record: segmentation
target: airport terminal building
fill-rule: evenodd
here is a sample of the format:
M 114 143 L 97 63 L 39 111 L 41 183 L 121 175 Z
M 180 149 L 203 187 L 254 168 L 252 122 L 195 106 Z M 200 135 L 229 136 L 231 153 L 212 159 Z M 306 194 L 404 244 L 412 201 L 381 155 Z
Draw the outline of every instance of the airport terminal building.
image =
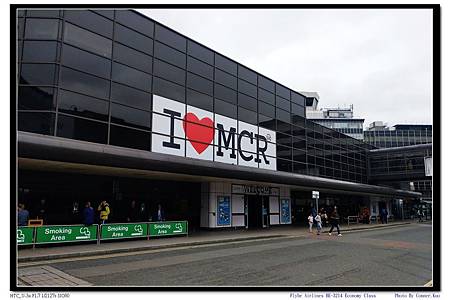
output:
M 95 207 L 101 200 L 107 200 L 111 208 L 111 222 L 126 222 L 131 201 L 136 200 L 142 221 L 152 220 L 158 204 L 163 206 L 167 220 L 188 220 L 190 229 L 234 227 L 260 228 L 295 223 L 302 224 L 313 207 L 312 191 L 320 191 L 319 207 L 328 209 L 337 205 L 342 217 L 358 215 L 363 208 L 370 208 L 371 215 L 378 215 L 381 208 L 386 208 L 391 216 L 400 217 L 399 200 L 414 201 L 421 197 L 420 193 L 371 183 L 369 157 L 373 146 L 305 119 L 305 96 L 214 51 L 137 12 L 128 10 L 19 10 L 17 18 L 17 108 L 18 186 L 17 201 L 28 206 L 32 217 L 39 215 L 40 205 L 45 207 L 44 224 L 80 224 L 80 211 L 87 200 Z

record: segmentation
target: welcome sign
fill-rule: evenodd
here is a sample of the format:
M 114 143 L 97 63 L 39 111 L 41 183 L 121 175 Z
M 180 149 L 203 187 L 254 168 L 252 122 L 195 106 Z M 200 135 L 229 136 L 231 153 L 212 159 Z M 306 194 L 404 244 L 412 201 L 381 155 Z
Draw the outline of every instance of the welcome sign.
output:
M 214 113 L 159 96 L 153 94 L 152 135 L 152 151 L 155 152 L 238 165 L 267 169 L 276 170 L 276 136 L 274 131 L 263 128 Z

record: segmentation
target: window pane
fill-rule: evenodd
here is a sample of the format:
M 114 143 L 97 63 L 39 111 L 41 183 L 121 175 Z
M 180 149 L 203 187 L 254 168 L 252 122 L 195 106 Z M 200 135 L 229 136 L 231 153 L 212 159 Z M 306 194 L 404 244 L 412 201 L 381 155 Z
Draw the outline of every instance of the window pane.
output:
M 60 12 L 58 11 L 60 10 L 51 10 L 33 9 L 28 9 L 27 12 L 27 16 L 30 17 L 46 17 L 55 18 L 59 17 Z
M 153 54 L 153 40 L 147 37 L 125 27 L 118 24 L 116 24 L 114 31 L 115 40 L 121 43 L 148 54 L 151 55 Z
M 257 124 L 257 113 L 251 111 L 241 107 L 238 107 L 238 120 L 239 120 L 252 124 Z
M 55 81 L 56 71 L 56 65 L 50 64 L 22 64 L 21 74 L 20 81 L 21 84 L 40 85 L 54 85 Z
M 104 121 L 108 121 L 108 113 L 109 103 L 106 101 L 63 90 L 60 90 L 58 100 L 59 102 L 58 107 L 58 111 L 65 113 Z
M 88 10 L 65 10 L 64 15 L 65 19 L 70 22 L 92 31 L 103 35 L 110 38 L 112 37 L 113 27 L 113 23 L 112 21 L 101 16 L 95 13 Z
M 187 75 L 187 86 L 200 92 L 205 93 L 209 95 L 213 95 L 213 85 L 212 81 L 210 81 L 194 74 L 188 72 Z
M 283 160 L 281 159 L 277 159 L 277 170 L 280 171 L 288 172 L 292 172 L 292 162 L 290 161 Z
M 21 39 L 25 38 L 24 37 L 24 27 L 25 19 L 23 18 L 18 18 L 17 20 L 17 24 L 16 28 L 17 32 L 16 38 Z
M 155 42 L 155 50 L 154 48 L 155 53 L 155 57 L 160 58 L 160 59 L 175 65 L 179 67 L 184 68 L 186 67 L 186 54 L 167 46 L 159 42 Z
M 277 95 L 284 98 L 288 100 L 290 100 L 290 90 L 278 84 L 276 86 L 276 95 Z
M 262 89 L 258 89 L 258 99 L 266 102 L 270 104 L 275 105 L 275 95 L 266 91 Z
M 219 84 L 214 84 L 214 97 L 236 104 L 237 104 L 237 92 L 233 90 L 223 86 Z
M 305 108 L 303 106 L 299 106 L 293 103 L 291 104 L 292 108 L 292 113 L 303 117 L 305 116 Z
M 150 128 L 150 112 L 136 109 L 117 104 L 111 103 L 111 122 L 113 123 L 120 124 L 132 127 L 135 127 L 147 130 L 151 129 Z
M 305 97 L 304 97 L 301 95 L 294 92 L 291 92 L 291 100 L 292 102 L 302 106 L 305 106 Z
M 101 98 L 107 99 L 109 95 L 109 81 L 93 76 L 73 70 L 66 68 L 62 67 L 61 72 L 61 80 L 60 84 L 62 88 L 67 89 L 96 97 Z
M 133 11 L 129 10 L 116 10 L 116 21 L 122 24 L 138 31 L 153 38 L 154 22 L 144 17 Z
M 58 35 L 58 27 L 59 21 L 56 19 L 27 19 L 26 23 L 25 34 L 25 38 L 30 39 L 57 39 Z
M 258 76 L 258 86 L 264 88 L 264 89 L 273 93 L 275 93 L 275 84 L 273 81 L 262 76 Z
M 130 106 L 146 110 L 150 110 L 150 100 L 151 95 L 149 94 L 133 88 L 113 82 L 111 88 L 112 86 L 111 93 L 111 100 L 117 102 Z
M 95 12 L 96 12 L 96 13 L 101 15 L 110 19 L 113 19 L 114 17 L 114 12 L 113 10 L 103 9 L 98 9 L 94 10 L 91 10 Z
M 18 110 L 55 110 L 55 104 L 53 98 L 53 88 L 37 87 L 33 87 L 19 86 L 18 93 Z
M 257 85 L 257 73 L 254 72 L 246 68 L 241 65 L 238 65 L 238 77 L 243 79 L 255 85 Z
M 258 114 L 258 121 L 259 126 L 272 130 L 276 130 L 276 120 L 273 118 L 275 117 L 270 117 L 260 114 Z
M 108 78 L 110 77 L 111 64 L 110 60 L 104 58 L 76 48 L 64 44 L 62 50 L 61 63 L 67 66 L 103 77 Z
M 47 113 L 25 112 L 18 112 L 18 130 L 21 131 L 31 132 L 41 134 L 50 135 L 54 135 L 54 131 L 55 113 Z
M 237 106 L 227 102 L 217 99 L 215 99 L 214 110 L 215 113 L 225 116 L 235 119 L 237 119 Z
M 109 58 L 111 57 L 112 49 L 112 41 L 101 36 L 65 22 L 64 31 L 64 41 L 86 50 L 91 51 L 102 56 Z
M 188 41 L 188 53 L 189 55 L 201 60 L 212 65 L 214 64 L 214 52 L 213 52 L 205 47 L 198 44 L 192 41 Z
M 183 52 L 186 52 L 186 39 L 180 35 L 176 33 L 157 24 L 156 23 L 155 39 L 160 41 Z
M 276 99 L 276 106 L 285 110 L 289 112 L 290 110 L 290 101 L 289 101 L 277 96 Z
M 184 70 L 168 64 L 156 59 L 154 61 L 154 74 L 163 78 L 179 84 L 184 86 L 185 84 L 185 77 L 186 71 Z
M 207 110 L 212 112 L 213 110 L 213 98 L 210 96 L 188 89 L 187 90 L 187 99 L 186 103 L 195 107 Z
M 257 110 L 257 100 L 253 98 L 240 93 L 238 93 L 238 105 L 240 106 L 256 112 Z
M 107 141 L 107 135 L 108 125 L 104 123 L 97 122 L 74 117 L 67 116 L 59 114 L 58 119 L 58 123 L 57 136 L 79 140 L 101 143 L 105 144 Z
M 150 133 L 140 131 L 122 127 L 118 126 L 111 125 L 110 132 L 110 144 L 125 147 L 138 149 L 145 150 L 150 150 Z
M 127 65 L 146 72 L 148 73 L 152 73 L 152 57 L 144 54 L 143 53 L 122 45 L 118 43 L 114 43 L 114 48 L 113 55 L 115 60 Z
M 277 108 L 276 111 L 276 118 L 281 121 L 288 123 L 290 122 L 290 113 L 283 110 Z
M 215 81 L 235 90 L 237 89 L 237 78 L 224 72 L 219 70 L 220 69 L 215 69 Z
M 239 79 L 238 84 L 238 91 L 246 94 L 255 98 L 257 98 L 257 87 L 254 85 L 250 84 L 245 81 Z
M 153 88 L 153 94 L 159 95 L 170 99 L 182 102 L 185 102 L 185 88 L 183 87 L 160 78 L 154 77 Z
M 194 58 L 188 56 L 187 61 L 187 70 L 194 73 L 212 80 L 213 78 L 213 67 Z
M 22 60 L 25 62 L 52 62 L 56 61 L 57 47 L 57 43 L 48 41 L 24 41 L 23 52 L 23 56 Z
M 152 76 L 148 74 L 142 72 L 125 66 L 117 63 L 113 63 L 112 80 L 132 86 L 150 92 L 151 90 L 151 84 Z
M 263 114 L 269 117 L 274 118 L 275 118 L 275 107 L 270 105 L 263 102 L 258 102 L 258 107 L 260 115 L 261 114 Z
M 215 66 L 233 75 L 237 76 L 237 63 L 236 63 L 225 57 L 216 53 L 215 54 Z

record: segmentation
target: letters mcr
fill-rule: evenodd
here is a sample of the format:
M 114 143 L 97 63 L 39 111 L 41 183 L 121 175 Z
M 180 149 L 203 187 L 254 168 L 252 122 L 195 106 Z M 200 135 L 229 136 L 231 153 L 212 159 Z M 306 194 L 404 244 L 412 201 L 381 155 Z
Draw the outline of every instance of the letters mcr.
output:
M 240 165 L 276 170 L 276 161 L 275 132 L 270 130 L 216 114 L 165 98 L 153 95 L 152 140 L 152 151 L 163 153 Z
M 235 146 L 236 128 L 231 127 L 226 138 L 226 133 L 222 124 L 217 123 L 218 137 L 218 142 L 216 154 L 218 156 L 223 156 L 222 147 L 222 141 L 226 150 L 230 148 L 230 143 L 232 144 L 231 146 L 232 152 L 229 154 L 231 158 L 236 158 L 235 150 Z M 267 139 L 263 136 L 255 133 L 256 145 L 256 155 L 255 162 L 260 163 L 262 159 L 258 158 L 260 153 L 263 158 L 265 164 L 271 164 L 266 157 L 265 152 L 267 149 Z M 239 154 L 242 159 L 246 161 L 250 161 L 253 159 L 253 155 L 245 155 L 242 150 L 241 141 L 243 136 L 248 136 L 250 139 L 250 143 L 253 144 L 253 133 L 248 132 L 247 130 L 242 130 L 238 136 L 237 141 L 237 147 Z M 260 148 L 260 141 L 264 141 L 264 146 Z

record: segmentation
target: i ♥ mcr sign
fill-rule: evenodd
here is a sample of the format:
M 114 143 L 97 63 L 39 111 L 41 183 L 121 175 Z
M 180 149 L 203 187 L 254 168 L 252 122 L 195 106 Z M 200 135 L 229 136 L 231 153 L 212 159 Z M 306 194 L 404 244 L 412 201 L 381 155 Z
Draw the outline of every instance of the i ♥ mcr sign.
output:
M 267 169 L 276 170 L 276 136 L 274 131 L 263 128 L 217 114 L 156 95 L 153 95 L 152 134 L 152 151 L 155 152 L 238 165 Z

